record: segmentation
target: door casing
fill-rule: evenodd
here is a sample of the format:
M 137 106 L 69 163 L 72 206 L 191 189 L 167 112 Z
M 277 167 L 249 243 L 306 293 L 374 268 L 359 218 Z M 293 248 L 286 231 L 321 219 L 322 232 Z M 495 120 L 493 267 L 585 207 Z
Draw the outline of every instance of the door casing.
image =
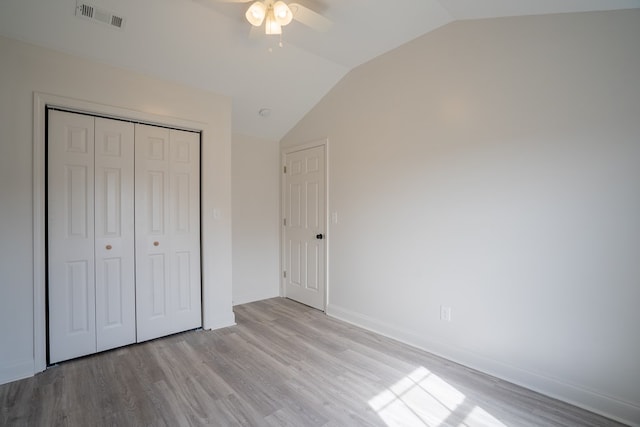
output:
M 200 122 L 134 110 L 56 95 L 38 92 L 34 92 L 33 109 L 33 300 L 34 362 L 33 373 L 45 371 L 47 364 L 46 283 L 47 278 L 46 233 L 46 107 L 53 107 L 75 112 L 101 116 L 118 119 L 131 120 L 156 125 L 163 125 L 203 133 L 209 129 Z M 202 268 L 202 320 L 204 329 L 233 325 L 236 322 L 226 320 L 221 325 L 219 313 L 215 313 L 213 304 L 207 303 L 207 295 L 212 292 L 214 285 L 206 269 Z M 216 235 L 208 231 L 213 228 L 213 215 L 208 215 L 206 193 L 201 190 L 201 257 Z M 207 165 L 203 164 L 201 168 L 203 174 Z

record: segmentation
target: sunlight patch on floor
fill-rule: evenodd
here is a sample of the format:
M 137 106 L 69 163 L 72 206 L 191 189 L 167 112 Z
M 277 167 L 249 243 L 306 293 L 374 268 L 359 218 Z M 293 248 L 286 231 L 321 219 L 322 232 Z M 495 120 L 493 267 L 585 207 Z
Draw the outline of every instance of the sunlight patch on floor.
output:
M 467 406 L 463 407 L 465 395 L 433 373 L 424 367 L 420 367 L 387 389 L 378 394 L 368 402 L 370 407 L 375 410 L 388 427 L 401 426 L 466 426 L 470 427 L 483 426 L 507 427 L 502 423 L 478 406 L 471 408 Z
M 461 425 L 466 426 L 506 426 L 497 420 L 490 414 L 486 411 L 481 408 L 482 407 L 475 406 L 467 416 L 464 421 Z

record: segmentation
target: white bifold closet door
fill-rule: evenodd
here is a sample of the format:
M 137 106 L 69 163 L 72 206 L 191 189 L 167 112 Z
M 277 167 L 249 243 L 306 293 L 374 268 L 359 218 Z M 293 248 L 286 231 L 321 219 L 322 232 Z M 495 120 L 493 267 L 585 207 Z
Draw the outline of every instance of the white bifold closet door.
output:
M 136 195 L 135 207 L 136 251 L 137 336 L 139 342 L 201 326 L 200 229 L 199 200 L 200 196 L 199 177 L 199 135 L 195 133 L 144 125 L 136 125 L 135 183 Z
M 49 110 L 47 178 L 49 363 L 53 363 L 194 328 L 201 327 L 199 134 L 72 113 Z
M 136 341 L 135 308 L 134 232 L 134 124 L 59 111 L 49 111 L 48 158 L 48 271 L 50 359 L 52 363 L 132 343 Z

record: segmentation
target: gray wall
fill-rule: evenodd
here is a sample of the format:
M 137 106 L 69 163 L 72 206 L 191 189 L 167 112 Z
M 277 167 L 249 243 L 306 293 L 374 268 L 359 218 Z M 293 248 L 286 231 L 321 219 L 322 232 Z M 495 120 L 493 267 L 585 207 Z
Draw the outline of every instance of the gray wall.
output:
M 640 424 L 640 181 L 640 10 L 466 21 L 450 24 L 351 71 L 280 143 L 284 147 L 329 137 L 329 211 L 338 213 L 339 223 L 331 225 L 328 236 L 330 269 L 328 313 L 386 334 L 523 385 L 617 418 Z M 440 305 L 452 307 L 452 322 L 440 321 Z

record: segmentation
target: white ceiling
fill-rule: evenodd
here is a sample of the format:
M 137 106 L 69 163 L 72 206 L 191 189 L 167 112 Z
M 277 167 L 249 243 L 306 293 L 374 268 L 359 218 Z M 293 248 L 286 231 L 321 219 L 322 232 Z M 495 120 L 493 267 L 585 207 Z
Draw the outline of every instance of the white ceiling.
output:
M 88 3 L 126 17 L 125 28 L 118 30 L 74 17 L 76 0 L 0 0 L 0 34 L 198 88 L 229 96 L 233 101 L 233 132 L 279 140 L 351 69 L 391 49 L 455 20 L 553 13 L 640 8 L 640 0 L 300 0 L 296 1 L 321 13 L 334 23 L 328 32 L 319 33 L 295 21 L 283 29 L 283 48 L 278 47 L 278 36 L 248 37 L 250 26 L 243 16 L 248 4 L 217 3 L 213 0 L 84 0 Z M 268 118 L 261 117 L 258 112 L 263 107 L 273 111 Z

